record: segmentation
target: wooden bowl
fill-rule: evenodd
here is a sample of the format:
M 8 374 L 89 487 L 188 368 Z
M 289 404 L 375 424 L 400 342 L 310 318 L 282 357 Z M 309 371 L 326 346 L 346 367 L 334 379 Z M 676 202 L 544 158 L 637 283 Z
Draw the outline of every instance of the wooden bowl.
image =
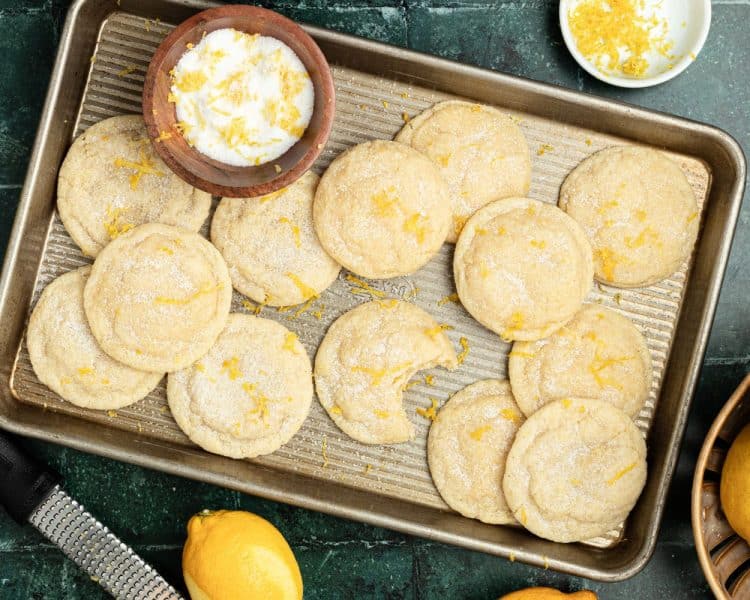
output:
M 733 531 L 721 509 L 719 489 L 722 466 L 729 447 L 743 426 L 750 423 L 750 375 L 748 375 L 730 398 L 717 417 L 708 433 L 697 461 L 692 488 L 692 524 L 696 548 L 702 569 L 716 597 L 721 600 L 750 600 L 750 545 Z
M 219 196 L 252 197 L 267 194 L 289 185 L 310 168 L 323 149 L 331 131 L 335 110 L 335 93 L 331 70 L 321 50 L 309 35 L 296 23 L 272 11 L 252 6 L 229 5 L 206 10 L 197 14 L 180 24 L 160 45 L 153 56 L 145 79 L 143 95 L 143 114 L 149 135 L 156 150 L 165 163 L 180 177 L 195 187 Z M 311 78 L 314 88 L 314 106 L 311 120 L 302 138 L 286 152 L 274 160 L 258 166 L 238 167 L 219 162 L 208 157 L 189 145 L 176 127 L 177 119 L 174 105 L 168 102 L 171 81 L 169 73 L 186 50 L 188 43 L 198 45 L 204 34 L 225 27 L 276 38 L 291 48 L 303 63 Z M 171 137 L 159 139 L 163 131 L 170 133 Z M 275 165 L 279 165 L 282 171 L 278 172 Z

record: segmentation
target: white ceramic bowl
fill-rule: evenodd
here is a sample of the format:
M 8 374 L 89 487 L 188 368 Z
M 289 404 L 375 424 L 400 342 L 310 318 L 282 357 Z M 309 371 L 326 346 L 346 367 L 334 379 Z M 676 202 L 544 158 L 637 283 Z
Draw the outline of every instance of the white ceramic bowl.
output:
M 710 27 L 711 17 L 711 0 L 646 0 L 646 14 L 654 14 L 658 18 L 667 20 L 669 27 L 667 38 L 673 41 L 674 45 L 670 52 L 676 58 L 672 60 L 654 51 L 644 55 L 650 64 L 647 70 L 641 77 L 631 77 L 621 74 L 609 74 L 600 70 L 579 51 L 569 27 L 569 14 L 582 0 L 561 0 L 559 7 L 559 19 L 564 40 L 569 50 L 580 66 L 596 78 L 613 85 L 630 88 L 640 88 L 652 86 L 668 81 L 682 72 L 693 62 L 704 45 Z

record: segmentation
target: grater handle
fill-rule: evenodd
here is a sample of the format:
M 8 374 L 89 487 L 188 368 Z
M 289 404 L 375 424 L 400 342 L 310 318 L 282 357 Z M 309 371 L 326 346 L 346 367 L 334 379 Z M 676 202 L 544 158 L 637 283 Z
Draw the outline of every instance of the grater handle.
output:
M 8 435 L 0 430 L 0 503 L 14 519 L 20 523 L 24 523 L 39 505 L 46 499 L 53 489 L 61 480 L 60 474 L 32 459 L 22 451 Z

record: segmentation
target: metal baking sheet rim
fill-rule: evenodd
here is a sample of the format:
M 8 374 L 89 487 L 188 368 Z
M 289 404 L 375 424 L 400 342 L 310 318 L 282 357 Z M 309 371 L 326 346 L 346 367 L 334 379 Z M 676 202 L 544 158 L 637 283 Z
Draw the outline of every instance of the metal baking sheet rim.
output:
M 77 0 L 68 12 L 3 267 L 0 283 L 0 337 L 3 341 L 2 393 L 11 409 L 0 413 L 0 424 L 4 429 L 115 459 L 231 488 L 236 490 L 468 548 L 603 581 L 617 581 L 633 576 L 645 566 L 654 550 L 669 483 L 674 472 L 692 396 L 699 375 L 739 213 L 745 181 L 745 158 L 739 145 L 729 134 L 710 126 L 608 100 L 403 49 L 314 27 L 305 27 L 320 43 L 344 45 L 396 61 L 405 60 L 458 76 L 471 76 L 495 85 L 512 87 L 516 93 L 543 94 L 584 109 L 603 110 L 614 116 L 628 117 L 690 132 L 724 153 L 723 160 L 733 168 L 733 179 L 721 199 L 723 217 L 700 305 L 693 315 L 681 314 L 674 342 L 679 342 L 683 323 L 691 316 L 695 340 L 691 354 L 675 367 L 675 353 L 670 358 L 666 379 L 679 367 L 682 375 L 678 388 L 680 399 L 668 433 L 668 449 L 659 473 L 652 473 L 647 489 L 635 510 L 649 513 L 644 542 L 610 566 L 597 565 L 597 559 L 628 551 L 628 537 L 614 548 L 605 550 L 533 540 L 533 552 L 506 542 L 475 538 L 468 532 L 447 531 L 443 526 L 451 521 L 460 522 L 463 529 L 472 529 L 461 517 L 395 500 L 376 503 L 370 493 L 329 482 L 322 485 L 305 476 L 276 473 L 274 482 L 266 481 L 273 470 L 252 463 L 217 457 L 208 457 L 220 468 L 211 473 L 194 464 L 207 459 L 199 450 L 173 447 L 131 434 L 126 441 L 126 434 L 86 424 L 68 416 L 48 413 L 40 420 L 38 410 L 22 407 L 13 399 L 9 381 L 16 347 L 25 325 L 26 311 L 33 289 L 33 281 L 19 281 L 20 253 L 32 209 L 39 208 L 34 196 L 53 127 L 61 128 L 55 110 L 64 92 L 71 94 L 72 85 L 63 90 L 64 74 L 88 57 L 72 55 L 75 31 L 87 17 L 97 30 L 108 14 L 86 15 L 105 5 L 116 10 L 115 1 Z M 163 1 L 158 4 L 161 11 L 176 10 L 183 14 L 216 5 L 212 3 Z M 405 520 L 400 510 L 430 513 L 420 522 Z M 496 528 L 502 538 L 521 537 L 522 532 L 507 528 Z M 140 2 L 123 0 L 135 14 L 146 12 Z M 308 483 L 304 492 L 292 491 L 297 481 Z M 686 293 L 685 305 L 695 292 Z M 40 268 L 41 248 L 35 269 Z M 719 202 L 711 191 L 711 203 Z M 690 279 L 696 277 L 694 263 Z M 85 83 L 79 72 L 79 84 Z

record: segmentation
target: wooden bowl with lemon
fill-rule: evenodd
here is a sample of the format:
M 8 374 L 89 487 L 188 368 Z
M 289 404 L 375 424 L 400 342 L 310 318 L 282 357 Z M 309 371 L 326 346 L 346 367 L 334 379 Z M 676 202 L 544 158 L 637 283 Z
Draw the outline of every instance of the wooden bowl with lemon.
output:
M 730 398 L 715 420 L 706 438 L 697 462 L 692 489 L 692 523 L 696 548 L 701 566 L 714 593 L 720 600 L 737 600 L 750 598 L 750 478 L 750 375 L 748 375 Z

